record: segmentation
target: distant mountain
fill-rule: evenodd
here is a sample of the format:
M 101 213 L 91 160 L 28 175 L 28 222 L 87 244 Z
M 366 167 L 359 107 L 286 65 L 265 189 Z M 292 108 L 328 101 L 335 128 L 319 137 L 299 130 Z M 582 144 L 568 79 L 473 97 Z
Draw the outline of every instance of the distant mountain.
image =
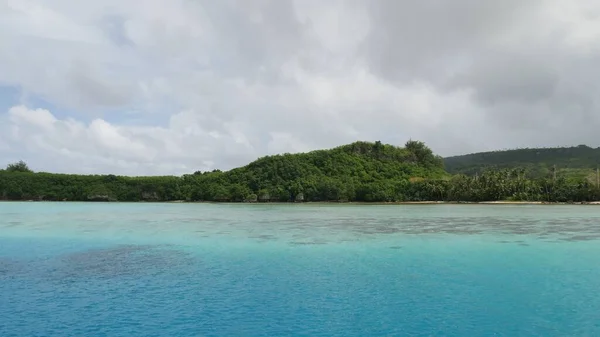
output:
M 555 166 L 558 172 L 568 173 L 570 175 L 587 175 L 590 171 L 600 165 L 600 148 L 594 148 L 584 145 L 573 147 L 543 148 L 530 148 L 499 151 L 485 152 L 449 157 L 444 159 L 445 168 L 450 173 L 455 174 L 460 173 L 469 175 L 473 175 L 481 172 L 487 169 L 514 168 L 522 167 L 527 169 L 531 176 L 541 177 L 551 174 Z

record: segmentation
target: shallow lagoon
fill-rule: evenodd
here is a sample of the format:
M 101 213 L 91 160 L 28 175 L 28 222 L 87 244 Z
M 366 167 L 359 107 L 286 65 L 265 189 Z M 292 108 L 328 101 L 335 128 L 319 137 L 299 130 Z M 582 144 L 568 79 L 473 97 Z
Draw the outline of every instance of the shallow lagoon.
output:
M 600 240 L 600 206 L 491 205 L 279 205 L 107 203 L 0 203 L 0 335 L 5 336 L 346 336 L 418 335 L 469 336 L 529 336 L 600 335 Z

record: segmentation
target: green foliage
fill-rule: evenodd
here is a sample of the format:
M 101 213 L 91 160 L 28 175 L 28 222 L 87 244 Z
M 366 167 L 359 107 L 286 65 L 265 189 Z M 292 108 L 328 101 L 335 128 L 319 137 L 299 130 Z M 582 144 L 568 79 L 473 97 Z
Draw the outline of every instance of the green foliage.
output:
M 21 161 L 7 165 L 6 171 L 13 172 L 33 172 L 33 171 L 29 169 L 28 165 L 23 161 Z
M 177 200 L 181 198 L 179 187 L 182 178 L 174 177 L 124 177 L 109 175 L 105 176 L 99 175 L 80 175 L 24 172 L 5 171 L 0 171 L 0 199 L 17 200 L 45 200 L 58 201 L 62 200 L 77 201 L 106 201 L 110 200 L 129 201 L 145 201 L 158 200 L 162 201 Z
M 223 173 L 214 187 L 206 186 L 208 190 L 220 186 L 238 185 L 246 187 L 246 197 L 256 193 L 258 201 L 370 201 L 388 201 L 397 200 L 393 186 L 400 181 L 408 181 L 411 177 L 440 178 L 446 176 L 440 161 L 422 142 L 416 149 L 421 151 L 417 157 L 414 151 L 380 143 L 357 142 L 329 150 L 322 150 L 298 154 L 287 154 L 264 157 L 246 166 Z M 229 201 L 239 200 L 242 195 L 230 193 Z M 193 176 L 202 183 L 206 181 L 206 176 Z M 203 196 L 192 197 L 193 200 L 212 200 Z M 365 191 L 372 188 L 372 192 Z
M 501 200 L 524 201 L 571 202 L 586 202 L 600 200 L 600 190 L 597 184 L 593 183 L 587 179 L 572 178 L 558 172 L 556 176 L 537 178 L 529 178 L 526 169 L 502 169 L 500 170 L 487 170 L 474 176 L 456 175 L 449 182 L 439 185 L 445 196 L 442 200 L 455 201 L 496 201 Z
M 478 153 L 459 156 L 449 157 L 444 159 L 445 168 L 452 174 L 461 174 L 472 175 L 483 172 L 488 169 L 503 169 L 526 168 L 530 177 L 535 178 L 540 178 L 549 176 L 555 167 L 566 175 L 576 178 L 582 178 L 588 175 L 600 165 L 600 148 L 592 148 L 584 145 L 580 145 L 576 147 L 562 148 L 531 148 Z
M 431 150 L 422 142 L 418 141 L 409 140 L 405 145 L 405 147 L 414 157 L 417 163 L 426 167 L 438 167 L 443 166 L 443 160 L 440 156 L 435 156 Z
M 79 175 L 40 173 L 33 173 L 23 165 L 10 166 L 8 170 L 0 170 L 0 199 L 11 200 L 125 201 L 171 201 L 175 200 L 233 202 L 351 201 L 372 202 L 417 201 L 494 201 L 498 200 L 574 202 L 600 200 L 600 191 L 596 174 L 574 175 L 566 169 L 539 170 L 533 173 L 525 168 L 503 168 L 475 170 L 471 175 L 461 173 L 451 176 L 444 171 L 442 160 L 421 142 L 411 140 L 402 148 L 380 143 L 357 142 L 332 149 L 296 154 L 286 154 L 263 157 L 245 166 L 228 171 L 197 172 L 179 177 L 127 177 L 111 175 Z

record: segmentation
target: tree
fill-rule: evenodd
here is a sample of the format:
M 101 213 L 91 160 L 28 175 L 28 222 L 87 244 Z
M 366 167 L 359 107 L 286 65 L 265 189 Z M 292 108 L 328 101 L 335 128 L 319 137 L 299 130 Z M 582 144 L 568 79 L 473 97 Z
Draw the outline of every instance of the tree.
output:
M 6 171 L 11 172 L 22 172 L 31 173 L 33 172 L 24 161 L 21 160 L 21 161 L 15 163 L 9 164 L 8 165 L 6 169 Z
M 413 154 L 415 158 L 418 163 L 427 167 L 434 166 L 442 167 L 443 161 L 440 157 L 434 155 L 431 149 L 426 146 L 423 142 L 410 140 L 405 144 L 405 148 Z

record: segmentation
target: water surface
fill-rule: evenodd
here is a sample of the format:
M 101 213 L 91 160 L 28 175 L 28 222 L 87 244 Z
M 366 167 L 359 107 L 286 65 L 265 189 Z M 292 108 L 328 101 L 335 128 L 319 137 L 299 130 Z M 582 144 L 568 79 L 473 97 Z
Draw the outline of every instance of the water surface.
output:
M 495 205 L 422 205 L 406 206 L 185 204 L 115 203 L 0 203 L 0 336 L 435 336 L 600 336 L 600 241 L 600 206 Z

